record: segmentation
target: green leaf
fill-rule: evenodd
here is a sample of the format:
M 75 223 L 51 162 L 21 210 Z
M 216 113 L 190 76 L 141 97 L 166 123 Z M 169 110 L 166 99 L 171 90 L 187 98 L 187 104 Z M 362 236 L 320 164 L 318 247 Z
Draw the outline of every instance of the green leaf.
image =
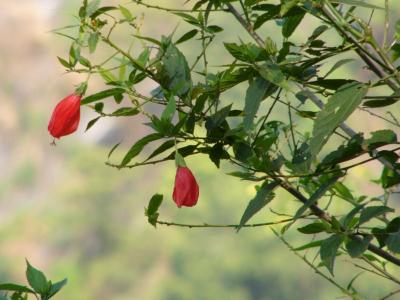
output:
M 329 71 L 325 74 L 324 78 L 328 77 L 331 74 L 336 70 L 342 66 L 350 62 L 354 61 L 354 59 L 345 59 L 337 61 Z
M 372 150 L 385 145 L 393 144 L 397 143 L 397 137 L 396 133 L 391 130 L 386 129 L 388 130 L 379 130 L 371 133 L 372 137 L 368 139 L 363 142 L 364 147 L 369 150 Z
M 378 242 L 380 247 L 382 248 L 383 247 L 386 245 L 386 239 L 388 236 L 386 230 L 381 228 L 374 227 L 373 229 L 372 227 L 371 233 L 374 235 Z
M 270 83 L 264 80 L 263 78 L 258 77 L 253 81 L 252 81 L 247 90 L 245 100 L 245 105 L 244 110 L 245 116 L 243 122 L 245 131 L 249 131 L 253 126 L 254 119 L 259 108 L 261 102 L 264 98 L 265 94 L 270 86 Z
M 82 56 L 80 56 L 79 59 L 79 63 L 83 66 L 89 68 L 91 68 L 91 64 L 90 61 L 86 58 Z
M 186 94 L 188 92 L 192 85 L 190 70 L 188 63 L 185 57 L 179 49 L 173 44 L 169 43 L 164 53 L 161 54 L 161 60 L 162 64 L 158 66 L 159 72 L 157 75 L 163 87 L 172 92 L 172 94 L 179 96 Z
M 392 48 L 391 46 L 392 56 L 392 61 L 395 62 L 400 56 L 400 43 L 396 42 L 398 43 L 393 44 Z M 400 36 L 400 29 L 399 31 L 398 29 L 399 33 L 396 34 L 399 36 Z M 400 21 L 399 24 L 400 26 Z
M 129 80 L 132 84 L 136 84 L 142 81 L 147 77 L 146 73 L 140 73 L 135 76 L 134 75 L 136 74 L 132 73 L 135 71 L 132 71 L 131 75 L 129 76 Z
M 149 217 L 148 218 L 148 222 L 155 227 L 156 227 L 157 222 L 159 214 L 158 211 L 159 207 L 160 207 L 163 200 L 163 195 L 159 194 L 154 194 L 156 195 L 153 195 L 149 202 L 148 206 L 145 210 L 145 216 Z
M 307 234 L 314 234 L 327 231 L 330 227 L 329 224 L 321 222 L 316 222 L 307 225 L 303 227 L 298 228 L 297 230 L 302 233 Z
M 147 210 L 146 210 L 149 215 L 151 215 L 157 212 L 161 204 L 163 199 L 163 195 L 159 194 L 154 194 L 156 195 L 153 195 L 149 202 Z
M 150 50 L 147 46 L 140 54 L 137 59 L 137 63 L 144 68 L 145 68 L 150 56 Z
M 400 253 L 400 231 L 392 233 L 388 233 L 388 236 L 386 240 L 386 244 L 389 250 L 395 253 Z
M 111 114 L 110 115 L 110 116 L 115 117 L 120 117 L 135 116 L 140 112 L 137 108 L 133 107 L 121 107 L 119 108 Z
M 300 251 L 312 248 L 319 247 L 320 247 L 322 243 L 325 240 L 316 240 L 318 241 L 313 241 L 304 245 L 297 247 L 292 250 L 296 251 Z
M 89 2 L 86 8 L 86 16 L 91 16 L 97 9 L 101 1 L 102 0 L 93 0 Z
M 159 139 L 163 137 L 164 136 L 158 133 L 154 133 L 149 135 L 148 135 L 137 141 L 130 149 L 124 157 L 120 165 L 121 167 L 125 166 L 135 157 L 140 153 L 147 144 L 151 142 Z
M 99 73 L 104 80 L 108 83 L 112 83 L 117 81 L 117 79 L 112 72 L 106 69 L 99 67 Z
M 322 197 L 323 197 L 328 190 L 333 186 L 340 177 L 332 177 L 322 184 L 307 201 L 302 207 L 300 207 L 294 216 L 293 221 L 294 222 L 303 215 L 304 212 L 313 205 Z
M 188 22 L 188 23 L 196 26 L 201 27 L 201 23 L 194 17 L 189 14 L 180 12 L 176 12 L 175 15 L 179 16 L 184 19 L 184 21 Z
M 250 157 L 252 157 L 254 153 L 253 148 L 247 143 L 243 141 L 238 141 L 233 144 L 233 149 L 235 156 L 236 159 L 242 162 L 246 163 Z
M 360 134 L 356 134 L 344 145 L 340 145 L 339 148 L 333 151 L 326 156 L 322 161 L 316 170 L 324 169 L 328 166 L 330 167 L 343 162 L 351 160 L 365 152 L 362 146 L 363 138 Z
M 159 46 L 161 46 L 161 43 L 157 40 L 153 38 L 149 37 L 142 36 L 138 35 L 132 35 L 135 37 L 139 39 L 148 41 Z
M 155 150 L 154 150 L 146 160 L 147 161 L 156 156 L 173 147 L 174 147 L 175 143 L 175 141 L 173 140 L 168 140 L 162 144 Z
M 19 292 L 14 292 L 11 296 L 10 300 L 28 300 L 28 294 Z
M 26 293 L 36 293 L 33 290 L 25 286 L 20 285 L 11 283 L 3 283 L 5 284 L 0 284 L 0 291 L 12 291 Z
M 99 15 L 100 17 L 100 15 L 112 10 L 117 10 L 117 7 L 111 6 L 104 6 L 106 7 L 102 7 L 98 9 L 91 14 L 90 13 L 90 18 L 93 19 L 97 18 Z
M 192 29 L 194 30 L 191 30 L 182 35 L 175 43 L 175 44 L 179 44 L 191 39 L 192 38 L 198 33 L 198 30 L 196 29 Z
M 117 104 L 120 104 L 122 101 L 124 97 L 123 94 L 117 94 L 113 96 L 114 99 Z
M 223 143 L 217 143 L 210 149 L 209 150 L 209 157 L 210 159 L 216 166 L 218 169 L 220 166 L 220 160 L 223 159 L 229 159 L 230 157 L 230 156 L 226 150 L 225 151 Z
M 328 79 L 318 78 L 318 80 L 314 81 L 310 81 L 309 84 L 314 85 L 328 89 L 336 91 L 343 86 L 347 84 L 353 84 L 358 83 L 357 81 L 349 79 Z
M 398 41 L 400 41 L 400 19 L 396 21 L 395 28 L 395 39 Z
M 212 116 L 207 118 L 205 125 L 207 130 L 210 130 L 215 128 L 221 125 L 225 120 L 228 116 L 231 110 L 232 104 L 229 105 L 224 107 L 218 111 L 213 115 Z
M 50 284 L 45 275 L 39 270 L 30 265 L 31 264 L 27 261 L 26 260 L 27 266 L 26 273 L 26 277 L 28 281 L 30 286 L 38 293 L 42 295 L 44 295 L 48 293 L 50 289 Z
M 301 1 L 299 0 L 285 0 L 281 2 L 283 3 L 282 4 L 280 10 L 280 15 L 283 16 L 287 13 Z
M 51 287 L 49 293 L 49 298 L 50 298 L 60 291 L 67 283 L 67 279 L 66 278 L 61 281 L 55 283 L 51 285 Z
M 116 149 L 117 148 L 118 148 L 121 143 L 120 141 L 119 143 L 115 144 L 112 148 L 108 154 L 108 160 L 112 154 Z
M 352 239 L 347 243 L 346 244 L 346 248 L 349 254 L 352 258 L 355 258 L 360 256 L 368 249 L 368 245 L 369 245 L 373 238 L 373 236 L 371 235 L 365 235 L 367 236 L 363 236 L 363 238 L 355 237 Z
M 167 105 L 161 116 L 161 120 L 169 122 L 171 122 L 175 114 L 176 110 L 176 101 L 174 96 L 168 96 L 169 100 Z
M 128 9 L 121 5 L 119 5 L 119 9 L 122 14 L 126 20 L 131 21 L 134 19 L 134 18 L 131 13 Z
M 330 2 L 335 3 L 347 4 L 348 5 L 362 7 L 366 8 L 379 9 L 385 9 L 382 7 L 378 6 L 367 3 L 361 0 L 330 0 Z
M 57 56 L 58 59 L 61 64 L 65 67 L 69 69 L 71 68 L 70 64 L 66 60 L 62 58 Z
M 329 98 L 328 102 L 318 115 L 314 123 L 312 135 L 310 142 L 310 150 L 312 157 L 315 157 L 326 143 L 337 127 L 348 118 L 351 114 L 360 104 L 367 91 L 367 87 L 362 84 L 347 84 L 341 87 L 333 96 Z
M 71 45 L 69 53 L 69 65 L 71 66 L 75 66 L 77 63 L 79 59 L 80 55 L 80 48 L 75 42 Z
M 269 203 L 273 199 L 275 195 L 274 196 L 273 190 L 278 186 L 278 182 L 268 183 L 266 180 L 258 190 L 256 196 L 250 201 L 241 218 L 237 231 L 238 231 L 257 213 Z
M 225 47 L 232 56 L 237 59 L 246 62 L 254 62 L 263 61 L 267 60 L 269 56 L 265 49 L 260 47 L 257 45 L 250 43 L 243 44 L 245 43 L 243 43 L 239 45 L 235 43 L 224 43 Z
M 136 108 L 134 107 L 121 107 L 112 113 L 111 116 L 115 117 L 126 116 L 132 116 L 136 115 L 141 112 Z
M 100 102 L 96 103 L 94 108 L 97 113 L 102 113 L 104 107 L 104 103 L 103 102 Z
M 262 77 L 266 80 L 286 90 L 290 90 L 289 86 L 284 74 L 283 74 L 278 65 L 273 63 L 267 62 L 259 67 L 259 72 Z
M 90 33 L 88 40 L 89 52 L 92 53 L 95 51 L 98 43 L 99 38 L 99 34 L 96 32 L 92 33 Z
M 292 15 L 293 16 L 288 16 L 283 19 L 282 34 L 285 38 L 289 38 L 292 35 L 303 19 L 306 13 L 305 11 L 301 11 L 300 13 Z
M 100 100 L 117 95 L 120 95 L 124 93 L 125 91 L 124 89 L 120 88 L 114 88 L 106 90 L 105 90 L 91 95 L 82 99 L 81 104 L 81 105 L 85 105 Z
M 209 25 L 211 26 L 207 26 L 205 30 L 206 31 L 212 33 L 216 33 L 220 32 L 224 30 L 222 27 L 215 25 Z
M 371 206 L 364 208 L 361 212 L 359 222 L 358 226 L 359 225 L 360 225 L 367 222 L 373 218 L 377 217 L 386 213 L 393 212 L 394 212 L 394 209 L 391 208 L 386 206 Z
M 353 285 L 356 279 L 362 275 L 363 273 L 364 272 L 359 272 L 361 273 L 356 274 L 350 281 L 346 288 L 349 291 L 354 291 L 355 293 L 352 295 L 356 296 L 356 294 L 357 296 L 356 291 L 353 286 Z M 354 298 L 354 300 L 358 299 L 356 298 Z
M 343 227 L 347 228 L 351 225 L 354 218 L 360 210 L 361 211 L 364 207 L 364 205 L 359 205 L 354 208 L 346 215 L 342 221 Z
M 95 123 L 102 117 L 100 116 L 98 117 L 97 117 L 89 121 L 86 127 L 85 132 L 89 130 L 94 124 L 95 126 Z
M 342 182 L 336 182 L 334 186 L 333 185 L 334 190 L 338 193 L 338 195 L 347 200 L 354 200 L 354 197 L 351 192 L 349 188 L 345 186 Z
M 338 250 L 341 245 L 345 239 L 345 236 L 340 234 L 335 234 L 322 241 L 320 251 L 320 256 L 321 260 L 323 263 L 327 268 L 333 276 L 335 258 L 336 258 Z
M 375 108 L 388 106 L 398 102 L 398 99 L 392 98 L 387 98 L 383 99 L 375 100 L 370 100 L 363 102 L 363 106 L 369 107 L 371 108 Z
M 254 173 L 245 172 L 236 171 L 232 172 L 226 173 L 227 175 L 232 176 L 239 178 L 243 180 L 252 181 L 258 181 L 257 177 L 255 177 Z
M 389 168 L 385 166 L 383 169 L 380 180 L 381 182 L 382 187 L 386 189 L 387 188 L 391 187 L 400 183 L 400 176 L 398 173 L 398 169 L 400 169 L 398 164 L 395 164 L 396 170 L 389 169 Z
M 258 11 L 258 8 L 261 7 L 266 8 L 261 10 L 266 10 L 268 12 L 264 13 L 257 17 L 256 21 L 254 23 L 254 29 L 258 29 L 260 27 L 266 22 L 279 17 L 280 10 L 281 6 L 279 5 L 267 4 L 263 4 L 252 8 Z

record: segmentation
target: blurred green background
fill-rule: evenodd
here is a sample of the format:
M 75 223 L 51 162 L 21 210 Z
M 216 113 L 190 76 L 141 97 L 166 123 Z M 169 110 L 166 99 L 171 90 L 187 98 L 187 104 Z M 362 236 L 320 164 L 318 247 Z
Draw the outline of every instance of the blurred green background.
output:
M 66 300 L 112 299 L 117 300 L 140 299 L 151 300 L 210 299 L 257 300 L 315 299 L 328 300 L 341 296 L 340 291 L 319 276 L 292 253 L 266 228 L 244 229 L 237 235 L 233 229 L 189 229 L 159 226 L 156 230 L 150 226 L 144 216 L 144 208 L 152 194 L 157 192 L 165 194 L 160 219 L 191 223 L 237 223 L 249 200 L 256 193 L 253 185 L 225 175 L 230 166 L 224 166 L 220 171 L 204 157 L 189 158 L 188 162 L 202 188 L 198 205 L 191 209 L 177 209 L 171 198 L 175 169 L 173 162 L 130 170 L 116 170 L 105 165 L 109 148 L 122 140 L 125 147 L 149 130 L 142 124 L 145 119 L 103 120 L 85 134 L 84 128 L 93 115 L 87 108 L 82 110 L 82 124 L 78 133 L 60 140 L 56 148 L 50 146 L 51 139 L 46 128 L 53 106 L 83 80 L 81 76 L 65 74 L 56 57 L 68 55 L 69 40 L 48 32 L 55 28 L 78 22 L 74 19 L 81 2 L 77 0 L 0 0 L 0 6 L 0 137 L 0 237 L 0 282 L 24 282 L 25 258 L 55 280 L 67 277 L 70 282 L 55 299 Z M 177 20 L 153 10 L 146 10 L 143 25 L 143 35 L 157 36 L 170 33 L 177 24 Z M 380 167 L 377 163 L 351 171 L 353 191 L 379 195 L 380 189 L 368 180 L 379 177 Z M 376 299 L 392 288 L 391 284 L 365 273 L 354 284 L 366 299 Z M 229 15 L 221 15 L 221 19 L 211 18 L 212 22 L 227 28 L 223 36 L 234 42 L 246 37 Z M 336 272 L 338 281 L 345 285 L 360 271 L 349 263 L 349 258 L 340 256 Z M 271 207 L 281 212 L 293 211 L 299 205 L 286 194 L 279 194 Z M 265 209 L 253 221 L 272 221 L 281 218 Z M 386 127 L 386 123 L 361 122 L 357 119 L 350 122 L 360 128 Z M 293 228 L 286 236 L 295 247 L 307 241 L 298 236 Z M 92 92 L 102 88 L 100 78 L 94 78 L 89 87 Z M 218 44 L 211 49 L 218 59 L 224 59 L 223 50 Z M 190 58 L 198 54 L 189 45 L 181 47 Z M 181 5 L 184 1 L 158 1 L 167 6 Z M 118 32 L 118 41 L 122 43 L 129 32 Z M 339 76 L 351 76 L 353 64 Z M 138 16 L 143 10 L 134 5 L 129 5 Z M 148 91 L 155 87 L 146 83 L 141 88 Z M 243 86 L 237 90 L 237 97 L 243 97 Z M 361 120 L 367 120 L 367 114 L 361 114 Z M 308 257 L 312 260 L 315 254 L 311 252 Z M 178 33 L 186 32 L 179 26 Z M 286 117 L 278 113 L 275 118 Z

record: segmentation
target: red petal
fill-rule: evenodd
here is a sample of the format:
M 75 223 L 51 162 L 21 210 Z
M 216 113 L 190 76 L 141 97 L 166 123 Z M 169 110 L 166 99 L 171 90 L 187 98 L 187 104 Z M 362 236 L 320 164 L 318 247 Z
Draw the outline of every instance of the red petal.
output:
M 195 178 L 190 170 L 186 167 L 178 167 L 175 179 L 175 184 L 173 194 L 173 199 L 178 207 L 182 206 L 193 206 L 197 203 L 199 195 L 199 188 Z
M 73 94 L 68 96 L 59 102 L 53 111 L 52 116 L 48 125 L 48 130 L 53 137 L 58 138 L 75 132 L 78 127 L 80 119 L 80 104 L 81 96 L 79 95 Z

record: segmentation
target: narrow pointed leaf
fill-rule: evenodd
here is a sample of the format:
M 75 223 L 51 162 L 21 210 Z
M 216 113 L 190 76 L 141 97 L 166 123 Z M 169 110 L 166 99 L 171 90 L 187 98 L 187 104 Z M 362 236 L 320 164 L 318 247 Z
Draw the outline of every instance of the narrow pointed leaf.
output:
M 270 85 L 271 84 L 262 78 L 258 77 L 251 83 L 247 90 L 246 94 L 244 111 L 245 115 L 243 123 L 244 125 L 244 129 L 247 131 L 252 128 L 254 119 L 259 108 L 260 104 L 264 97 L 264 96 Z
M 367 222 L 373 218 L 377 217 L 386 213 L 393 212 L 394 212 L 394 209 L 391 208 L 386 206 L 371 206 L 364 208 L 361 212 L 359 221 L 359 225 L 363 224 L 363 223 Z
M 250 201 L 241 219 L 238 227 L 237 230 L 238 231 L 257 213 L 269 203 L 274 197 L 274 195 L 273 190 L 278 186 L 278 182 L 274 182 L 270 183 L 264 182 L 263 184 L 257 192 L 256 196 Z
M 162 135 L 158 133 L 155 133 L 148 135 L 139 140 L 132 146 L 123 159 L 120 165 L 121 167 L 125 166 L 135 157 L 140 153 L 147 144 L 151 142 L 159 139 L 162 138 Z
M 319 187 L 303 206 L 299 208 L 295 215 L 293 219 L 293 223 L 295 221 L 302 216 L 305 211 L 317 202 L 320 198 L 324 196 L 327 191 L 333 186 L 340 177 L 332 177 Z
M 320 256 L 321 260 L 327 268 L 332 275 L 333 275 L 334 268 L 334 264 L 337 254 L 339 248 L 343 242 L 345 238 L 345 236 L 337 234 L 334 234 L 322 242 L 320 250 Z
M 11 283 L 3 283 L 5 284 L 0 284 L 0 291 L 10 291 L 26 293 L 36 293 L 33 290 L 25 286 L 20 285 Z
M 349 117 L 360 104 L 367 91 L 367 87 L 365 85 L 356 83 L 350 83 L 340 87 L 336 93 L 329 99 L 322 111 L 318 114 L 314 124 L 312 135 L 310 142 L 310 151 L 313 158 L 317 155 L 333 133 L 336 128 Z

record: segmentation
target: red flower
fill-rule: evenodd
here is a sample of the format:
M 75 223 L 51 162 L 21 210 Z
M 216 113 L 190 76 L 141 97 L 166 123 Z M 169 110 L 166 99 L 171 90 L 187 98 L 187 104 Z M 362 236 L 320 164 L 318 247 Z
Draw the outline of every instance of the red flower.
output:
M 199 187 L 197 183 L 195 178 L 189 168 L 181 166 L 178 166 L 175 178 L 175 184 L 173 194 L 173 199 L 175 203 L 176 203 L 178 207 L 184 206 L 188 206 L 190 207 L 196 205 L 199 195 Z
M 68 96 L 59 102 L 55 108 L 53 112 L 50 120 L 48 126 L 48 130 L 51 135 L 55 138 L 59 138 L 70 134 L 76 131 L 78 127 L 80 119 L 80 103 L 82 96 L 74 93 Z

